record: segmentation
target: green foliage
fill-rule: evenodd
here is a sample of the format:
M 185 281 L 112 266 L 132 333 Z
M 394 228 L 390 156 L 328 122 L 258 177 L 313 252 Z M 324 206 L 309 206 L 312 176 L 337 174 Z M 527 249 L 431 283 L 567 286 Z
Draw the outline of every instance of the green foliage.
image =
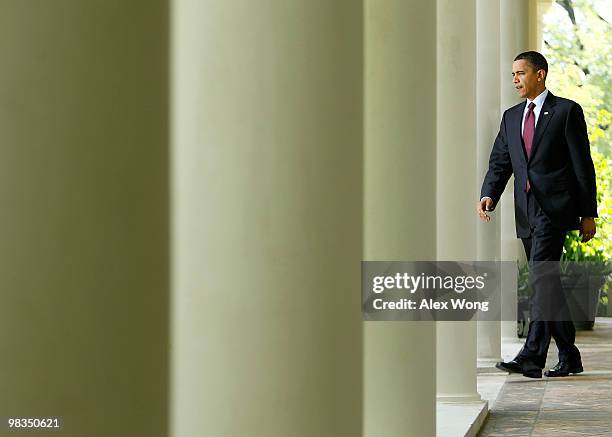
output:
M 608 262 L 612 257 L 612 159 L 606 159 L 603 154 L 596 151 L 592 151 L 593 160 L 597 177 L 597 192 L 598 212 L 600 217 L 596 220 L 598 229 L 597 233 L 593 239 L 587 243 L 582 243 L 578 231 L 571 231 L 566 238 L 563 255 L 562 259 L 567 261 L 582 262 Z
M 597 177 L 597 198 L 598 204 L 597 235 L 590 241 L 584 244 L 576 231 L 571 232 L 566 239 L 563 257 L 565 261 L 591 261 L 604 263 L 612 259 L 612 135 L 610 127 L 612 116 L 610 105 L 612 97 L 612 79 L 609 73 L 609 66 L 612 59 L 612 38 L 611 25 L 603 16 L 609 1 L 598 0 L 557 0 L 544 18 L 545 27 L 544 32 L 545 49 L 544 54 L 549 62 L 549 72 L 546 86 L 556 94 L 577 101 L 584 109 L 593 160 Z
M 609 66 L 612 59 L 612 35 L 610 23 L 602 16 L 610 6 L 611 1 L 599 0 L 564 0 L 555 2 L 544 18 L 544 39 L 545 43 L 544 54 L 549 61 L 549 79 L 547 83 L 549 87 L 563 96 L 579 102 L 584 107 L 592 147 L 608 157 L 612 157 L 612 133 L 609 128 L 611 119 L 612 79 L 609 73 Z
M 518 269 L 517 294 L 520 298 L 527 299 L 531 294 L 531 288 L 529 282 L 529 269 L 527 263 L 518 263 L 517 266 Z

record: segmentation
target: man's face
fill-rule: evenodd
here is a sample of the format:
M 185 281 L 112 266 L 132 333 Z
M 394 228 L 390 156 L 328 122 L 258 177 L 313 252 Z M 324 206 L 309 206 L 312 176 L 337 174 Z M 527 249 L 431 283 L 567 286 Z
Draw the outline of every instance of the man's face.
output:
M 513 83 L 520 97 L 532 100 L 544 90 L 544 70 L 537 70 L 526 60 L 523 59 L 514 61 L 512 67 Z

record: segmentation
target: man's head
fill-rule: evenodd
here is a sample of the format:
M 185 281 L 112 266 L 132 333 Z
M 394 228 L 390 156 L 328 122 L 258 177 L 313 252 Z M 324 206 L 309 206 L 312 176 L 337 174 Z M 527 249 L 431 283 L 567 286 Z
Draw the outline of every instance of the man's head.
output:
M 525 98 L 532 100 L 545 90 L 545 82 L 548 70 L 548 63 L 542 54 L 534 51 L 527 51 L 516 56 L 514 60 L 512 68 L 513 82 L 518 93 L 521 98 Z

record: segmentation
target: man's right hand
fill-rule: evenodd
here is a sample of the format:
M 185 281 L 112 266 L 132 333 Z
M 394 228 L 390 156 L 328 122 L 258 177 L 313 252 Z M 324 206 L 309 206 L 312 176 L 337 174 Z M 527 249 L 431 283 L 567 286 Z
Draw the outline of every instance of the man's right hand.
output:
M 480 219 L 486 222 L 490 221 L 491 219 L 487 211 L 489 211 L 493 210 L 493 201 L 490 197 L 486 197 L 477 203 L 477 212 L 479 216 Z

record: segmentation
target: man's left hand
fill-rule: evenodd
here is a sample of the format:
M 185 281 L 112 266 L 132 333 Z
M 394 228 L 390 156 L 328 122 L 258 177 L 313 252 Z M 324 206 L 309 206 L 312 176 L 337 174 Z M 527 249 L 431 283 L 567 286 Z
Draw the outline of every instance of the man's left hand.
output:
M 582 237 L 582 242 L 586 242 L 593 238 L 596 233 L 596 226 L 595 221 L 593 217 L 583 217 L 580 224 L 580 234 Z

